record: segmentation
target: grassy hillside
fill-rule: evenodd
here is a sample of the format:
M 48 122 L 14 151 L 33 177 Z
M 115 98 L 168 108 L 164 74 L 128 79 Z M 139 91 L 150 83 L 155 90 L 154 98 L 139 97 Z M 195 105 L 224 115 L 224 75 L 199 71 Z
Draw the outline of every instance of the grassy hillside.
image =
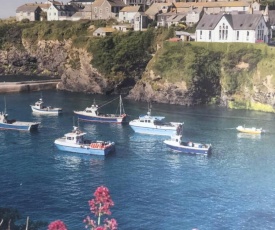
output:
M 189 89 L 193 90 L 193 96 L 201 99 L 203 103 L 207 103 L 220 96 L 222 89 L 228 96 L 242 95 L 244 88 L 252 90 L 254 84 L 263 82 L 267 75 L 273 75 L 275 67 L 272 63 L 275 53 L 275 49 L 264 44 L 229 43 L 205 43 L 191 42 L 177 43 L 165 42 L 162 49 L 156 55 L 150 67 L 156 74 L 161 76 L 165 80 L 172 82 L 176 82 L 185 81 Z M 257 70 L 259 74 L 256 79 L 254 76 Z M 274 77 L 270 80 L 275 86 Z

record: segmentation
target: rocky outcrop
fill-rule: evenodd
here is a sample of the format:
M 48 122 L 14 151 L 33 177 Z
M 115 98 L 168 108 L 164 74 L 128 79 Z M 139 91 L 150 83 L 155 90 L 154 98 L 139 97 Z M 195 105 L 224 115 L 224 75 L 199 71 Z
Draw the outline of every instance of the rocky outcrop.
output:
M 150 71 L 145 72 L 142 78 L 129 93 L 127 98 L 140 101 L 147 101 L 165 103 L 173 104 L 188 105 L 192 105 L 193 103 L 192 97 L 190 96 L 190 92 L 187 87 L 184 81 L 181 82 L 171 83 L 165 80 L 163 80 L 161 76 L 156 76 L 153 70 L 148 70 Z
M 33 44 L 23 40 L 24 49 L 16 49 L 14 46 L 7 50 L 0 50 L 0 75 L 38 75 L 49 76 L 49 78 L 57 77 L 61 77 L 61 82 L 58 86 L 58 89 L 77 92 L 96 93 L 101 94 L 110 92 L 115 88 L 115 84 L 97 71 L 90 63 L 92 57 L 86 50 L 74 48 L 72 45 L 71 41 L 66 41 L 62 42 L 56 41 L 38 41 L 38 44 Z

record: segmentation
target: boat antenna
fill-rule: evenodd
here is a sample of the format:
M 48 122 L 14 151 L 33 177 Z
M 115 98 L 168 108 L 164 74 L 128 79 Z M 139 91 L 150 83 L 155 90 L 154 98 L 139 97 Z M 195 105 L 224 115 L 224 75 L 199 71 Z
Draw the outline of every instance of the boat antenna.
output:
M 148 110 L 147 115 L 150 116 L 151 114 L 151 110 L 152 106 L 150 100 L 148 103 Z
M 7 112 L 6 105 L 6 97 L 4 95 L 4 114 L 8 113 Z

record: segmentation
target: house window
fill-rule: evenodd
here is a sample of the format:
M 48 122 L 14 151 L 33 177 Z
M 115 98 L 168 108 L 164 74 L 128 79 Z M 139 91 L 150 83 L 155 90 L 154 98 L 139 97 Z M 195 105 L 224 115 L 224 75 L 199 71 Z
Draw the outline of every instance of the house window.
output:
M 109 12 L 109 7 L 106 7 L 106 12 Z
M 219 40 L 227 40 L 228 38 L 228 26 L 223 23 L 223 24 L 219 26 Z
M 200 39 L 202 39 L 202 31 L 200 31 Z
M 102 9 L 101 10 L 100 8 L 99 13 L 102 14 Z
M 209 40 L 211 40 L 211 31 L 209 31 Z
M 237 31 L 237 35 L 236 40 L 239 40 L 239 31 Z
M 247 31 L 247 35 L 246 40 L 249 41 L 249 31 Z
M 97 13 L 97 7 L 95 7 L 94 10 L 95 13 Z

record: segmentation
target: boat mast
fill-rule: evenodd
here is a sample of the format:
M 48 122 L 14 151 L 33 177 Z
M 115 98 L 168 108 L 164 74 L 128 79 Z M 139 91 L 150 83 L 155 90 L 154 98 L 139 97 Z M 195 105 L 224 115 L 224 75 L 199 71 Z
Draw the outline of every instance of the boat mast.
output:
M 123 115 L 125 113 L 122 99 L 121 94 L 120 97 L 120 104 L 119 102 L 120 106 L 120 114 L 121 116 L 123 112 Z
M 4 114 L 6 115 L 7 110 L 6 107 L 6 97 L 4 95 Z
M 152 107 L 150 102 L 148 102 L 148 110 L 147 115 L 150 116 L 151 116 L 151 109 Z

